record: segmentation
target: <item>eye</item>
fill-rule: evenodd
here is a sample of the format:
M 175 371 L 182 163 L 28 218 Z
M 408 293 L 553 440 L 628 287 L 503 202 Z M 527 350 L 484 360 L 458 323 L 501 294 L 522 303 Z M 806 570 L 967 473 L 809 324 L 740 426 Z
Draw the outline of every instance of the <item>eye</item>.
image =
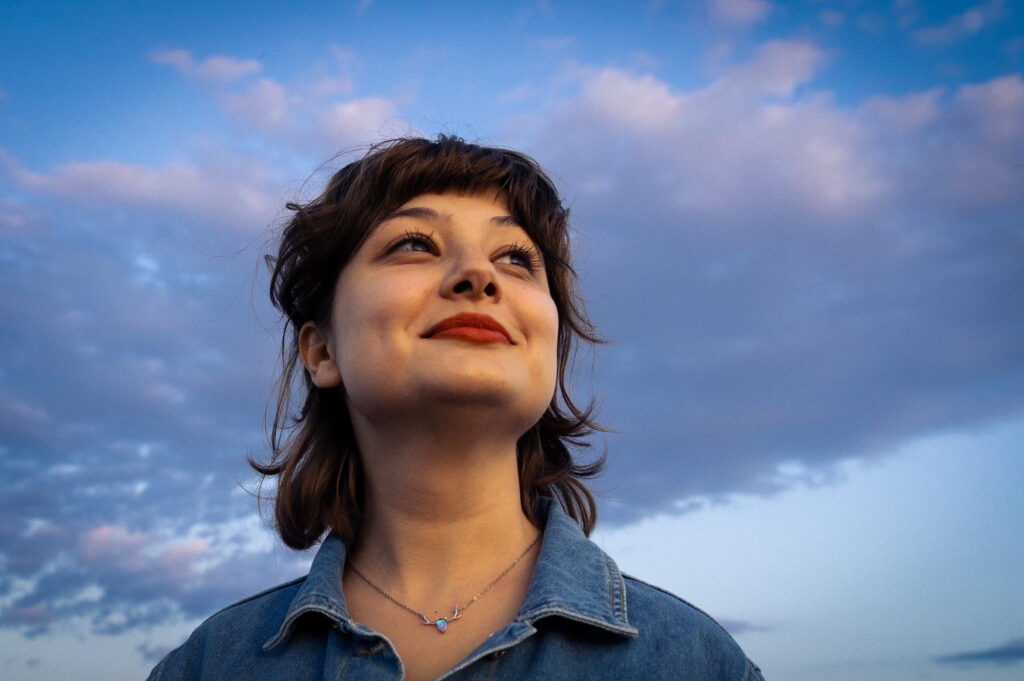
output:
M 501 264 L 507 264 L 519 267 L 531 272 L 537 269 L 541 266 L 541 259 L 535 247 L 531 245 L 523 243 L 517 243 L 509 246 L 500 253 L 495 262 Z
M 431 235 L 418 232 L 406 232 L 401 235 L 390 242 L 385 249 L 386 253 L 405 252 L 414 252 L 437 253 L 437 247 Z

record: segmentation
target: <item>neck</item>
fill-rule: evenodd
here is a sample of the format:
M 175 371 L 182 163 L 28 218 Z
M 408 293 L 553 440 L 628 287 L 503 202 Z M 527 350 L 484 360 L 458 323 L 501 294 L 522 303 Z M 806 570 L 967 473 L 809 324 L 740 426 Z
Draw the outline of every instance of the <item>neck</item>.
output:
M 417 602 L 464 600 L 496 576 L 538 536 L 538 531 L 527 519 L 521 507 L 515 436 L 465 428 L 447 429 L 410 427 L 409 422 L 372 427 L 367 422 L 353 419 L 362 458 L 366 493 L 363 518 L 351 559 L 367 576 Z

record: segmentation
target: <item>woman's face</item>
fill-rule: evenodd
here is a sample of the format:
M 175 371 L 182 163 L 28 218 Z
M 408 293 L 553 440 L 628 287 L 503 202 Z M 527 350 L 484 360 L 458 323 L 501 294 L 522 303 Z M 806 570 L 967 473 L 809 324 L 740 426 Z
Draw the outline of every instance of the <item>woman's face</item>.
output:
M 337 280 L 326 344 L 330 359 L 322 376 L 314 371 L 314 381 L 321 387 L 342 384 L 351 411 L 371 421 L 448 405 L 501 409 L 502 419 L 522 433 L 539 420 L 553 396 L 556 382 L 558 318 L 540 252 L 508 211 L 502 195 L 424 194 L 407 202 L 375 228 L 344 269 Z

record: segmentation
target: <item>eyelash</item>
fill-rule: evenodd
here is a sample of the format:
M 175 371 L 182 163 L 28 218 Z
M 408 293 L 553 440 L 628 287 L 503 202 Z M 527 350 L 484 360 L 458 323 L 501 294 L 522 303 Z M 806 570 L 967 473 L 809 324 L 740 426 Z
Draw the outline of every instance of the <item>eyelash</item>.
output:
M 516 242 L 504 248 L 498 256 L 503 257 L 510 255 L 517 255 L 522 257 L 526 261 L 525 269 L 532 272 L 538 269 L 541 263 L 541 259 L 536 247 L 527 242 Z
M 406 231 L 391 241 L 385 248 L 385 253 L 391 253 L 399 249 L 397 248 L 406 243 L 415 242 L 425 244 L 428 248 L 429 252 L 436 254 L 437 248 L 433 238 L 433 234 L 428 234 L 420 232 Z
M 530 272 L 536 271 L 541 265 L 541 258 L 535 246 L 527 242 L 515 242 L 503 248 L 496 257 L 501 258 L 511 255 L 520 256 L 526 263 L 520 267 Z M 438 250 L 432 234 L 428 234 L 421 232 L 406 231 L 391 241 L 385 248 L 385 253 L 392 253 L 398 250 L 401 245 L 414 242 L 426 245 L 430 253 L 437 254 Z

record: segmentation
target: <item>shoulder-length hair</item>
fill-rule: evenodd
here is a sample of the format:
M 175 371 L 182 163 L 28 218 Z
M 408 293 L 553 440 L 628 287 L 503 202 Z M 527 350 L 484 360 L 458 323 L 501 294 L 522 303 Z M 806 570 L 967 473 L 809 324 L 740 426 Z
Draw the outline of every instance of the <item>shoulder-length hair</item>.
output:
M 300 363 L 298 347 L 299 330 L 306 321 L 328 324 L 337 277 L 372 230 L 385 217 L 416 196 L 429 193 L 497 191 L 508 200 L 508 210 L 536 244 L 544 259 L 550 292 L 558 312 L 558 386 L 542 418 L 517 440 L 517 453 L 522 509 L 533 522 L 538 499 L 553 496 L 589 535 L 596 521 L 596 503 L 581 479 L 594 476 L 603 468 L 604 456 L 586 465 L 574 460 L 569 447 L 587 447 L 586 437 L 599 428 L 592 418 L 593 400 L 584 408 L 577 407 L 569 393 L 568 371 L 578 342 L 599 343 L 594 327 L 587 317 L 570 260 L 568 214 L 552 182 L 535 161 L 519 152 L 471 144 L 452 136 L 440 136 L 435 140 L 416 138 L 398 139 L 372 146 L 366 155 L 335 173 L 320 196 L 305 204 L 287 203 L 294 216 L 283 226 L 277 256 L 265 256 L 271 272 L 270 299 L 287 319 L 282 335 L 281 350 L 282 363 L 269 435 L 271 458 L 267 463 L 248 461 L 264 477 L 276 477 L 275 526 L 286 546 L 302 550 L 315 544 L 327 530 L 334 530 L 346 541 L 354 540 L 364 501 L 360 456 L 341 388 L 318 389 Z M 297 413 L 290 412 L 293 402 L 302 405 Z

